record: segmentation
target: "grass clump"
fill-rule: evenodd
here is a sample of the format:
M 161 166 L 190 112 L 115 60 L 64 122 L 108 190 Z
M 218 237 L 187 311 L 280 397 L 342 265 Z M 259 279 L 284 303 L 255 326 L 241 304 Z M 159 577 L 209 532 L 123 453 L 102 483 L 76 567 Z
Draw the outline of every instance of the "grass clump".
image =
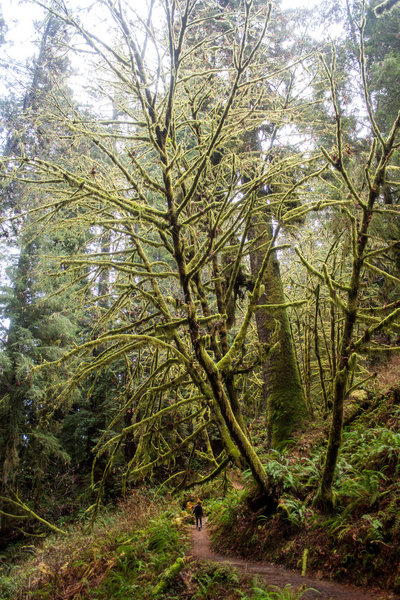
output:
M 251 596 L 244 594 L 241 596 L 241 600 L 301 600 L 306 592 L 313 588 L 306 588 L 303 586 L 296 590 L 289 583 L 282 589 L 276 586 L 263 586 L 257 583 L 256 579 L 252 588 Z

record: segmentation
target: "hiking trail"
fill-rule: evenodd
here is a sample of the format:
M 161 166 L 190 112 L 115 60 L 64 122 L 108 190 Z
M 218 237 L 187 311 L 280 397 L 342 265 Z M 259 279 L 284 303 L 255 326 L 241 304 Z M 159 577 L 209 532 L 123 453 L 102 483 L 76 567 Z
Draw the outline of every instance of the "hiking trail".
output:
M 238 569 L 251 577 L 255 576 L 264 582 L 282 588 L 288 584 L 297 589 L 302 586 L 306 588 L 314 588 L 314 590 L 308 590 L 302 595 L 302 600 L 400 600 L 400 596 L 393 593 L 337 583 L 306 576 L 302 577 L 299 573 L 271 563 L 250 561 L 243 558 L 232 556 L 226 556 L 215 553 L 211 548 L 209 534 L 207 527 L 207 519 L 203 517 L 203 527 L 200 531 L 191 525 L 192 544 L 191 556 L 199 560 L 206 560 L 228 564 Z

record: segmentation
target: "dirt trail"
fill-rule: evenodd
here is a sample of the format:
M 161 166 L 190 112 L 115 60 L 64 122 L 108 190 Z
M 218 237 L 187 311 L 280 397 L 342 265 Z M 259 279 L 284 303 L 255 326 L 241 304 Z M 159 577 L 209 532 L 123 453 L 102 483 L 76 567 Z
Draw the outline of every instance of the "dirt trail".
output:
M 227 563 L 251 576 L 255 576 L 269 584 L 283 588 L 287 583 L 297 589 L 301 586 L 312 588 L 317 591 L 308 591 L 301 597 L 308 600 L 400 600 L 400 596 L 391 593 L 335 583 L 310 577 L 303 577 L 298 573 L 274 564 L 261 562 L 253 562 L 242 558 L 219 555 L 211 550 L 209 535 L 207 530 L 206 519 L 203 519 L 203 529 L 199 531 L 192 527 L 192 543 L 191 556 L 201 560 L 210 560 L 216 562 Z

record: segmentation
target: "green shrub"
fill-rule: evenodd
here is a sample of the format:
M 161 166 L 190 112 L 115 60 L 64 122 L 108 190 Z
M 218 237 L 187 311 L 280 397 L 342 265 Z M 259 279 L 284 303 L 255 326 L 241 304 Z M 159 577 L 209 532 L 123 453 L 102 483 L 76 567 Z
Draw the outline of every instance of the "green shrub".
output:
M 7 575 L 0 575 L 0 600 L 8 600 L 15 597 L 17 590 L 17 583 L 14 576 Z
M 261 586 L 257 584 L 257 580 L 255 580 L 252 590 L 252 594 L 250 597 L 245 594 L 241 594 L 241 600 L 300 600 L 307 591 L 312 590 L 312 588 L 306 588 L 302 586 L 297 590 L 293 588 L 289 583 L 282 589 L 277 586 Z

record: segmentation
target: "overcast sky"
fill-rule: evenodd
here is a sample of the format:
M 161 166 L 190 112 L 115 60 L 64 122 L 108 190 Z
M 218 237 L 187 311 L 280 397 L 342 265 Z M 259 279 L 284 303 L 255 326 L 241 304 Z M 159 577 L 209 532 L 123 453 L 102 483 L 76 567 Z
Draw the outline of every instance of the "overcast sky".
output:
M 36 37 L 34 22 L 39 21 L 43 18 L 44 12 L 42 8 L 32 2 L 22 0 L 1 0 L 1 9 L 8 28 L 8 32 L 6 37 L 7 43 L 6 48 L 1 50 L 0 59 L 4 62 L 5 52 L 15 59 L 23 61 L 34 54 L 35 50 L 34 42 Z M 319 0 L 281 0 L 281 7 L 284 9 L 305 7 L 309 8 L 313 5 L 317 4 Z M 70 5 L 81 6 L 85 3 L 81 0 L 71 0 Z

